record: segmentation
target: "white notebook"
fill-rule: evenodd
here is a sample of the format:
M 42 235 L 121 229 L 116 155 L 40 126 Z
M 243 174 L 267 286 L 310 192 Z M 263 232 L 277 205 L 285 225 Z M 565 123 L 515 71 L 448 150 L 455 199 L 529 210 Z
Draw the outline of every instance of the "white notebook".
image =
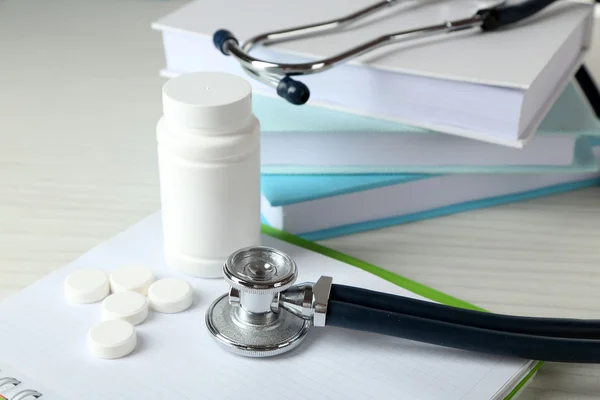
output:
M 574 73 L 589 45 L 593 20 L 593 1 L 560 0 L 536 16 L 506 29 L 483 34 L 472 31 L 386 47 L 322 73 L 300 77 L 311 89 L 311 104 L 448 133 L 519 147 L 533 135 L 542 119 Z M 251 81 L 258 93 L 273 95 L 275 90 L 248 77 L 233 57 L 226 57 L 214 48 L 211 37 L 219 29 L 229 29 L 242 42 L 257 34 L 340 17 L 372 4 L 376 0 L 307 0 L 297 3 L 274 0 L 229 0 L 223 1 L 195 0 L 155 22 L 152 27 L 162 31 L 166 63 L 165 75 L 202 70 L 226 71 L 244 76 Z M 344 32 L 257 48 L 252 54 L 259 58 L 287 62 L 304 62 L 330 56 L 379 36 L 417 27 L 439 24 L 447 20 L 470 17 L 482 6 L 498 3 L 497 0 L 433 0 L 406 0 Z
M 508 359 L 448 349 L 384 336 L 332 328 L 313 328 L 302 346 L 287 355 L 266 359 L 251 359 L 233 355 L 218 347 L 205 328 L 204 313 L 213 299 L 226 292 L 227 286 L 222 279 L 214 280 L 188 279 L 196 291 L 193 308 L 179 314 L 151 314 L 148 320 L 137 327 L 139 342 L 137 349 L 127 357 L 116 360 L 102 360 L 92 357 L 86 347 L 86 333 L 100 318 L 99 304 L 85 305 L 69 305 L 63 296 L 63 281 L 70 272 L 82 267 L 95 267 L 110 271 L 123 264 L 140 264 L 152 267 L 158 277 L 179 276 L 163 265 L 161 222 L 158 212 L 74 261 L 0 303 L 0 361 L 9 375 L 33 377 L 45 400 L 105 400 L 110 398 L 154 400 L 177 399 L 210 400 L 243 399 L 247 400 L 318 399 L 456 399 L 475 400 L 508 398 L 532 376 L 539 363 L 517 359 Z M 265 235 L 264 244 L 276 247 L 295 258 L 299 267 L 299 281 L 314 281 L 322 274 L 332 275 L 336 283 L 356 285 L 376 290 L 415 297 L 419 296 L 373 274 L 317 252 Z M 432 289 L 424 289 L 415 283 L 396 277 L 397 281 L 432 294 Z M 0 387 L 0 393 L 8 397 L 20 388 L 16 387 Z M 451 301 L 449 297 L 437 293 L 439 299 Z M 315 246 L 301 240 L 300 245 Z M 42 393 L 46 387 L 54 394 Z

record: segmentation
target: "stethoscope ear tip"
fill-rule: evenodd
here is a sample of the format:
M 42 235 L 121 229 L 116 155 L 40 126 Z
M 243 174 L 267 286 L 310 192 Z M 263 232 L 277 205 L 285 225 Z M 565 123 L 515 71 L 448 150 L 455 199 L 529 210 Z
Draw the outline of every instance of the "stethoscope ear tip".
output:
M 310 91 L 308 87 L 303 83 L 295 80 L 288 76 L 287 76 L 280 80 L 277 86 L 277 94 L 284 99 L 290 103 L 297 105 L 301 105 L 306 103 L 309 99 L 310 95 Z
M 217 49 L 227 56 L 230 54 L 225 50 L 225 45 L 229 40 L 233 41 L 238 45 L 238 40 L 233 34 L 233 33 L 225 29 L 221 29 L 216 31 L 213 35 L 213 43 Z
M 309 100 L 310 94 L 309 88 L 303 83 L 295 80 L 288 76 L 284 76 L 277 84 L 277 94 L 290 103 L 296 105 L 300 105 L 304 104 Z M 218 29 L 213 35 L 213 44 L 222 54 L 229 56 L 230 54 L 227 43 L 233 43 L 239 46 L 239 42 L 231 31 L 224 29 Z

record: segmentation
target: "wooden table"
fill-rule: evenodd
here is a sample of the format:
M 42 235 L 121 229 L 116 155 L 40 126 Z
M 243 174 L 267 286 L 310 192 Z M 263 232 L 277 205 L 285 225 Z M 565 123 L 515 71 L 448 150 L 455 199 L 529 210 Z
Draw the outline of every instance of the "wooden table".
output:
M 164 81 L 157 75 L 164 62 L 160 35 L 150 29 L 150 22 L 181 5 L 183 1 L 135 0 L 38 0 L 0 0 L 0 298 L 7 297 L 159 208 L 155 132 L 155 124 L 161 113 L 160 88 Z M 493 311 L 529 315 L 599 318 L 600 314 L 600 188 L 592 188 L 551 197 L 462 214 L 324 241 L 326 245 L 369 261 Z M 600 367 L 546 364 L 520 399 L 600 399 Z M 593 50 L 587 63 L 593 74 L 600 73 L 600 53 Z

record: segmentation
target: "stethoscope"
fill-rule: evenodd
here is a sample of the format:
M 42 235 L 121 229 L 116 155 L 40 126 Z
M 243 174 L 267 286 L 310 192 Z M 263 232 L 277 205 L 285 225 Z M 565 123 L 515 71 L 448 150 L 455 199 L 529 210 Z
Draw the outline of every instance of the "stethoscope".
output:
M 298 273 L 296 264 L 290 256 L 274 248 L 258 246 L 238 250 L 228 258 L 223 267 L 224 278 L 230 287 L 229 293 L 217 298 L 206 312 L 206 326 L 219 345 L 236 354 L 251 357 L 265 357 L 278 355 L 294 349 L 304 341 L 311 327 L 337 327 L 380 334 L 457 349 L 533 360 L 576 363 L 600 363 L 600 320 L 555 319 L 513 316 L 468 310 L 359 288 L 334 284 L 332 278 L 323 276 L 314 283 L 294 284 Z
M 233 34 L 227 30 L 219 30 L 213 36 L 214 45 L 225 55 L 232 55 L 240 62 L 244 71 L 254 78 L 276 89 L 278 95 L 293 104 L 301 105 L 308 101 L 310 94 L 308 87 L 302 82 L 294 80 L 292 76 L 313 74 L 325 71 L 339 64 L 387 45 L 410 39 L 414 39 L 436 34 L 449 33 L 471 29 L 479 29 L 483 31 L 492 31 L 504 26 L 518 22 L 536 14 L 557 0 L 524 0 L 516 3 L 505 0 L 494 6 L 478 9 L 474 15 L 468 18 L 453 20 L 430 26 L 387 34 L 366 42 L 327 58 L 312 62 L 302 63 L 279 63 L 255 58 L 248 53 L 258 45 L 265 45 L 314 36 L 342 29 L 378 11 L 402 2 L 402 0 L 383 0 L 339 19 L 314 24 L 260 34 L 249 39 L 241 45 Z

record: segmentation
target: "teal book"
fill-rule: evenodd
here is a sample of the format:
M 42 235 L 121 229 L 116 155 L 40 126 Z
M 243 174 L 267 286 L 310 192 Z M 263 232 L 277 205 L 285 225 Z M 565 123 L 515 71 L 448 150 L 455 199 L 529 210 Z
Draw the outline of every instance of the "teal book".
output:
M 412 174 L 364 175 L 263 175 L 261 210 L 264 223 L 311 240 L 318 240 L 453 214 L 508 203 L 525 200 L 600 184 L 600 171 L 587 172 L 574 170 L 570 172 L 505 174 Z M 598 159 L 600 159 L 600 137 L 588 138 L 588 144 Z

